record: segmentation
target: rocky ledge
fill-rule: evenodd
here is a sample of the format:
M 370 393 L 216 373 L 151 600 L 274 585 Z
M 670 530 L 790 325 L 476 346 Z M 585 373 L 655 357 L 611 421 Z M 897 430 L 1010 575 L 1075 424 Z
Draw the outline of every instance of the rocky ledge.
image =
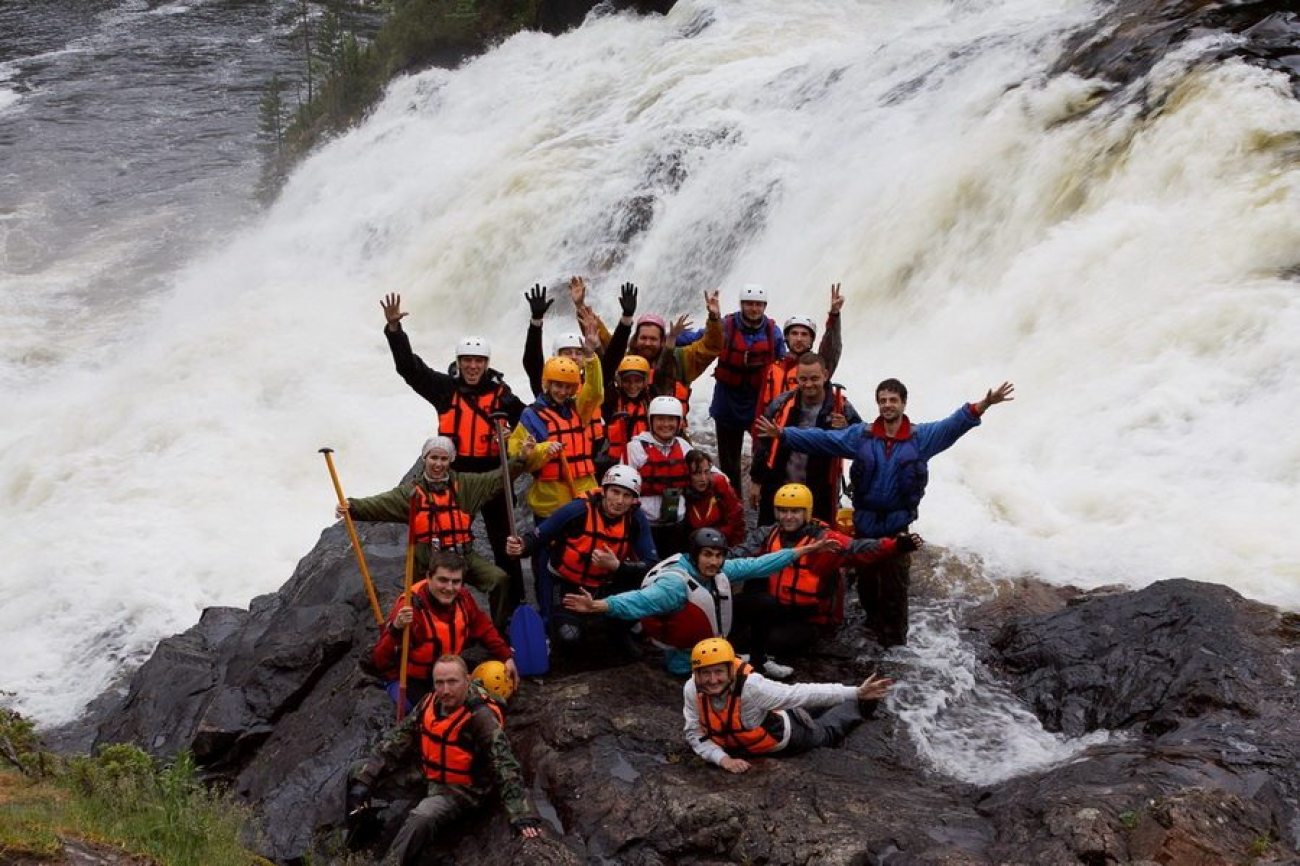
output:
M 985 667 L 1053 732 L 1113 734 L 1066 762 L 984 787 L 955 781 L 922 759 L 906 725 L 889 709 L 854 733 L 843 747 L 787 760 L 765 760 L 746 776 L 732 776 L 696 760 L 681 738 L 680 685 L 649 661 L 604 670 L 562 673 L 525 683 L 509 711 L 508 729 L 553 831 L 545 841 L 518 841 L 498 814 L 477 820 L 449 842 L 449 857 L 462 863 L 779 864 L 1160 864 L 1293 863 L 1300 845 L 1299 617 L 1245 599 L 1223 586 L 1171 579 L 1138 591 L 1104 590 L 1087 593 L 1026 580 L 998 583 L 981 604 L 959 604 L 962 640 L 978 653 Z M 164 641 L 121 691 L 103 696 L 63 744 L 130 741 L 160 755 L 190 748 L 209 773 L 251 805 L 260 822 L 253 847 L 280 863 L 342 861 L 344 776 L 391 721 L 391 706 L 382 690 L 357 668 L 374 628 L 342 527 L 329 528 L 279 592 L 254 599 L 249 609 L 211 608 L 191 630 Z M 840 638 L 799 668 L 800 678 L 855 682 L 874 664 L 850 620 Z M 371 525 L 361 531 L 385 603 L 400 586 L 401 529 Z M 954 592 L 940 577 L 951 570 L 932 552 L 919 565 L 918 602 Z M 409 780 L 395 780 L 380 794 L 392 803 L 375 828 L 378 845 L 392 831 L 410 794 Z M 907 678 L 906 653 L 885 664 Z

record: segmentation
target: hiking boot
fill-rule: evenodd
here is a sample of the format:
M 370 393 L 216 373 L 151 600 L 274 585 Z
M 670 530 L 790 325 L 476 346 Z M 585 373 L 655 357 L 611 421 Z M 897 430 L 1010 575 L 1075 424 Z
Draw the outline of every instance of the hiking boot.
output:
M 787 679 L 792 675 L 794 671 L 793 667 L 779 663 L 773 659 L 769 658 L 762 666 L 762 670 L 765 675 L 770 678 L 780 680 Z

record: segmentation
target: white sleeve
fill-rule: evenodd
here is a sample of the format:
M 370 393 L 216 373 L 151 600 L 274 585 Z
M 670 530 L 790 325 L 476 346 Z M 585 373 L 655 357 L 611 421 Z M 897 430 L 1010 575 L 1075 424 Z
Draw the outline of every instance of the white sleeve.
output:
M 625 451 L 625 459 L 626 464 L 639 471 L 646 461 L 646 452 L 643 444 L 635 438 L 634 438 L 627 443 Z
M 723 759 L 727 757 L 725 750 L 703 735 L 703 731 L 698 714 L 696 687 L 693 678 L 687 680 L 683 688 L 684 702 L 683 709 L 685 738 L 692 749 L 699 757 L 713 764 L 720 766 Z
M 839 684 L 804 683 L 786 684 L 773 681 L 757 673 L 750 673 L 745 682 L 742 705 L 746 718 L 753 711 L 767 712 L 802 707 L 812 707 L 831 706 L 855 699 L 857 695 L 856 687 Z

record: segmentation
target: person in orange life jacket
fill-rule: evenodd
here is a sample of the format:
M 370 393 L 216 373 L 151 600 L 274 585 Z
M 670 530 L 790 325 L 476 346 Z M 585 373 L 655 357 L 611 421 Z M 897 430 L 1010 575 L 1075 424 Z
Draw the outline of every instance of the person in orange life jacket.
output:
M 744 436 L 758 413 L 757 400 L 768 365 L 786 356 L 786 346 L 783 335 L 773 320 L 766 316 L 767 294 L 764 287 L 749 283 L 740 289 L 740 312 L 728 314 L 723 322 L 723 345 L 714 374 L 715 386 L 709 412 L 714 419 L 720 467 L 737 491 L 742 490 L 741 457 Z
M 698 641 L 710 636 L 726 636 L 730 631 L 732 619 L 733 584 L 764 578 L 791 566 L 798 560 L 831 548 L 830 543 L 781 550 L 753 558 L 727 558 L 725 538 L 716 529 L 700 529 L 691 534 L 688 553 L 674 554 L 656 565 L 647 573 L 640 588 L 596 599 L 585 588 L 563 597 L 565 610 L 586 614 L 602 614 L 618 620 L 640 620 L 643 634 L 664 651 L 664 663 L 669 672 L 680 675 L 690 673 L 688 652 Z
M 755 528 L 742 544 L 730 548 L 730 556 L 756 556 L 782 549 L 797 549 L 821 542 L 833 542 L 834 551 L 806 558 L 772 576 L 766 586 L 750 585 L 736 603 L 738 615 L 754 632 L 749 646 L 753 664 L 770 676 L 780 679 L 793 673 L 793 669 L 776 661 L 775 656 L 801 655 L 810 649 L 819 637 L 842 624 L 843 591 L 840 568 L 870 564 L 913 551 L 923 543 L 921 537 L 905 533 L 885 539 L 852 539 L 811 516 L 812 492 L 802 484 L 786 484 L 774 494 L 776 523 Z
M 688 532 L 704 528 L 712 528 L 721 531 L 729 544 L 738 544 L 743 540 L 746 528 L 744 506 L 725 475 L 715 468 L 711 457 L 708 453 L 695 448 L 686 455 L 691 482 L 685 492 L 686 506 L 686 517 Z
M 782 428 L 765 418 L 755 423 L 760 435 L 776 439 L 791 449 L 811 454 L 854 459 L 849 475 L 853 486 L 854 528 L 856 538 L 883 538 L 907 531 L 918 515 L 918 508 L 928 481 L 928 461 L 954 444 L 962 435 L 980 424 L 982 415 L 993 405 L 1014 399 L 1014 387 L 1009 381 L 991 389 L 977 402 L 964 404 L 944 420 L 913 425 L 906 415 L 907 389 L 898 379 L 887 379 L 878 384 L 875 394 L 879 415 L 874 422 L 854 424 L 840 430 Z M 859 599 L 868 615 L 867 625 L 885 648 L 906 643 L 908 627 L 908 589 L 910 582 L 910 556 L 905 555 L 859 569 L 858 583 Z
M 785 321 L 782 331 L 786 341 L 787 353 L 785 357 L 772 363 L 765 372 L 757 404 L 760 412 L 779 395 L 797 388 L 797 364 L 805 353 L 811 352 L 816 335 L 816 325 L 810 317 L 795 315 Z M 828 378 L 833 375 L 838 365 L 842 350 L 841 319 L 840 315 L 844 301 L 839 282 L 831 286 L 831 301 L 825 331 L 816 352 L 824 359 Z
M 585 588 L 598 598 L 638 586 L 648 569 L 659 560 L 648 521 L 637 503 L 642 481 L 636 471 L 624 465 L 615 465 L 604 476 L 601 489 L 565 505 L 525 536 L 508 539 L 508 553 L 520 557 L 547 548 L 547 585 L 539 589 L 538 602 L 558 644 L 573 644 L 582 640 L 590 619 L 567 614 L 557 602 L 564 595 Z M 611 630 L 609 635 L 616 648 L 625 649 L 627 628 Z
M 509 453 L 514 456 L 530 435 L 539 444 L 525 466 L 535 479 L 527 494 L 527 502 L 537 519 L 544 519 L 572 498 L 596 487 L 594 438 L 592 420 L 603 399 L 602 369 L 600 360 L 593 350 L 599 340 L 592 324 L 584 336 L 584 359 L 582 368 L 568 358 L 553 357 L 546 362 L 543 373 L 543 394 L 521 414 L 520 423 L 511 433 L 508 444 Z
M 402 633 L 409 629 L 411 633 L 408 661 L 407 689 L 408 709 L 428 692 L 433 664 L 436 659 L 446 653 L 460 654 L 470 643 L 481 643 L 491 657 L 503 663 L 508 677 L 517 684 L 518 674 L 510 647 L 464 586 L 466 561 L 456 552 L 443 550 L 434 553 L 426 578 L 412 585 L 410 604 L 405 603 L 399 595 L 370 654 L 370 662 L 386 683 L 386 688 L 395 703 L 398 695 Z
M 702 339 L 684 346 L 673 345 L 676 335 L 690 324 L 686 316 L 680 316 L 671 329 L 663 317 L 651 313 L 641 316 L 630 331 L 626 352 L 644 357 L 652 367 L 651 387 L 655 394 L 676 396 L 687 406 L 690 396 L 690 384 L 704 373 L 722 349 L 722 328 L 717 290 L 703 293 L 708 314 Z M 608 363 L 616 367 L 621 357 L 614 352 L 620 331 L 630 319 L 630 313 L 624 315 L 610 340 L 606 355 Z M 585 295 L 574 295 L 574 305 L 587 311 L 601 333 L 605 333 L 605 326 L 597 314 L 585 305 Z
M 826 522 L 833 522 L 839 506 L 839 459 L 793 451 L 771 438 L 755 437 L 750 471 L 750 504 L 759 510 L 759 524 L 773 523 L 772 500 L 777 489 L 787 483 L 806 484 L 813 492 L 815 517 Z M 804 352 L 797 365 L 797 389 L 780 394 L 764 410 L 761 416 L 781 427 L 840 429 L 862 420 L 852 405 L 844 398 L 842 386 L 830 384 L 824 359 L 818 353 Z
M 465 662 L 458 655 L 446 654 L 437 659 L 432 672 L 433 693 L 424 697 L 404 720 L 384 737 L 372 756 L 353 771 L 345 802 L 350 816 L 364 810 L 370 805 L 371 791 L 389 773 L 418 759 L 427 782 L 425 795 L 410 812 L 382 860 L 384 866 L 412 866 L 428 862 L 438 836 L 463 819 L 487 806 L 495 790 L 499 795 L 511 825 L 526 840 L 542 836 L 541 821 L 528 796 L 520 766 L 505 735 L 503 714 L 480 687 L 472 683 Z
M 684 550 L 686 541 L 684 489 L 689 485 L 690 474 L 685 455 L 692 449 L 690 443 L 679 436 L 683 414 L 680 402 L 671 396 L 660 396 L 651 401 L 648 411 L 649 429 L 635 437 L 627 446 L 626 463 L 638 472 L 641 478 L 640 507 L 650 522 L 657 550 L 662 558 Z
M 789 756 L 823 746 L 838 747 L 852 729 L 874 713 L 877 702 L 886 696 L 894 681 L 873 674 L 856 687 L 837 684 L 783 684 L 769 680 L 738 658 L 732 645 L 722 638 L 708 638 L 695 646 L 691 655 L 692 676 L 683 686 L 684 733 L 689 746 L 699 757 L 732 773 L 743 773 L 751 769 L 750 759 L 756 756 Z
M 495 622 L 500 629 L 505 627 L 515 606 L 506 572 L 473 550 L 472 524 L 474 517 L 484 505 L 500 495 L 505 483 L 501 467 L 481 473 L 458 473 L 450 469 L 457 455 L 451 438 L 439 435 L 426 440 L 422 449 L 422 473 L 411 482 L 404 482 L 390 490 L 374 496 L 346 499 L 346 509 L 355 520 L 410 523 L 416 540 L 415 561 L 417 573 L 424 574 L 430 565 L 432 552 L 439 549 L 456 551 L 466 558 L 468 583 L 489 596 Z M 528 444 L 510 465 L 512 476 L 519 474 L 532 451 L 532 445 Z M 335 517 L 342 517 L 345 506 L 335 507 Z
M 607 451 L 598 462 L 604 470 L 617 463 L 624 462 L 627 444 L 631 439 L 648 429 L 648 419 L 647 412 L 653 395 L 648 385 L 651 371 L 649 363 L 642 357 L 635 355 L 628 355 L 619 362 L 612 388 L 607 387 L 607 395 L 602 412 L 607 419 Z
M 385 296 L 381 303 L 386 323 L 384 332 L 398 373 L 411 388 L 435 407 L 438 414 L 438 431 L 452 439 L 457 451 L 452 470 L 469 473 L 485 472 L 500 468 L 496 431 L 491 415 L 503 411 L 511 427 L 518 422 L 525 406 L 505 382 L 502 374 L 490 367 L 490 346 L 484 338 L 468 336 L 457 342 L 455 367 L 451 375 L 431 369 L 414 352 L 400 321 L 409 314 L 401 310 L 401 295 L 393 293 Z M 503 548 L 510 524 L 504 495 L 499 493 L 482 505 L 480 509 L 495 563 L 509 576 L 508 606 L 513 608 L 523 596 L 522 572 L 518 562 L 506 556 Z

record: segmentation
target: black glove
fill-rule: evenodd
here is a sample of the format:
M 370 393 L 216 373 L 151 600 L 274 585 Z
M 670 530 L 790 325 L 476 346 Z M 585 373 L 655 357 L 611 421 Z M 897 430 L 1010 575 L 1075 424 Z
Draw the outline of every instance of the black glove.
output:
M 353 782 L 348 788 L 345 801 L 345 807 L 348 815 L 352 815 L 367 805 L 370 799 L 370 790 L 368 786 L 360 782 Z
M 536 283 L 530 290 L 525 293 L 525 297 L 529 305 L 532 320 L 541 320 L 554 302 L 554 298 L 547 300 L 547 288 Z
M 900 533 L 895 537 L 896 543 L 895 550 L 900 553 L 908 553 L 913 552 L 918 549 L 918 541 L 916 537 L 908 533 Z
M 629 282 L 623 284 L 620 288 L 619 302 L 621 306 L 623 316 L 629 318 L 633 316 L 637 308 L 638 290 L 634 284 Z

